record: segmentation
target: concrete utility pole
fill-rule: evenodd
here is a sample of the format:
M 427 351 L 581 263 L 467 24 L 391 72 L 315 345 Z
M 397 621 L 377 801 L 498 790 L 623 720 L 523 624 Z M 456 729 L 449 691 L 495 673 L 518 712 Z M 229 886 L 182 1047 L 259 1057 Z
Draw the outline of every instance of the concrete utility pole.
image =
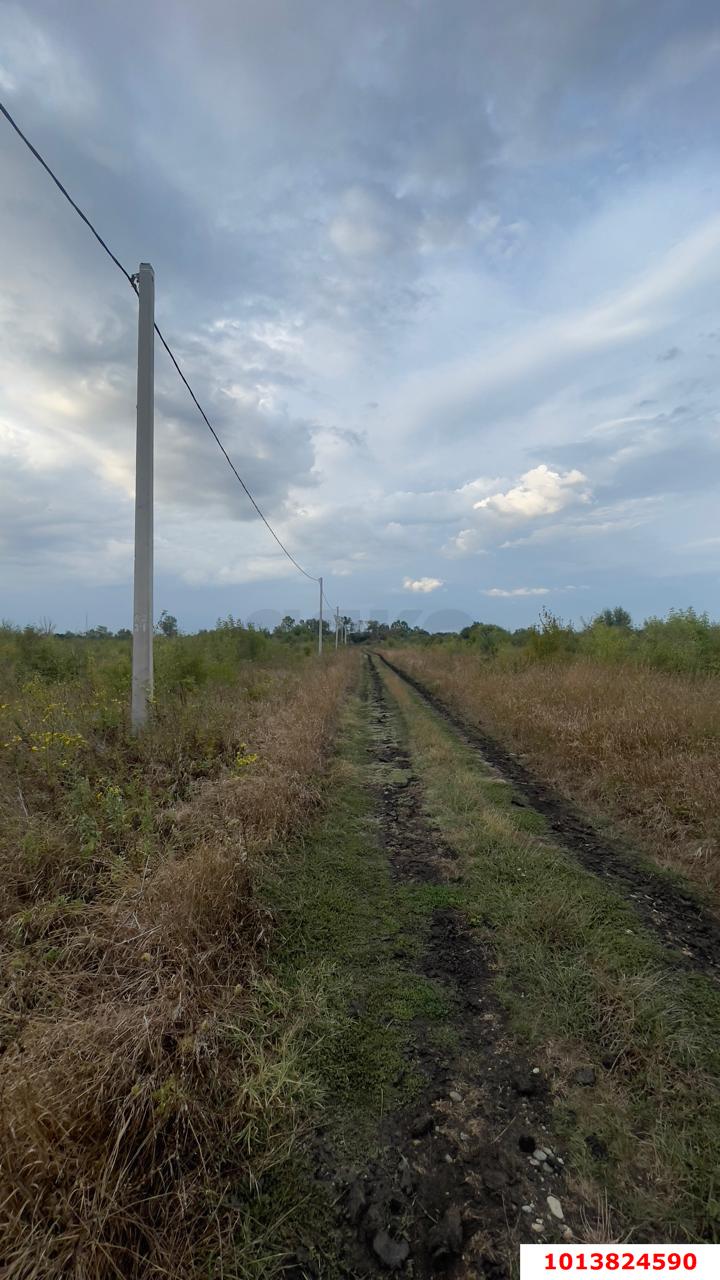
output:
M 339 640 L 339 607 L 336 607 L 335 616 L 335 648 L 337 651 Z
M 138 316 L 137 419 L 134 576 L 131 721 L 133 732 L 138 732 L 146 725 L 149 702 L 153 695 L 153 476 L 154 412 L 154 273 L 151 264 L 141 262 L 137 278 L 139 303 Z
M 319 616 L 318 639 L 318 654 L 322 656 L 323 642 L 323 578 L 319 577 Z

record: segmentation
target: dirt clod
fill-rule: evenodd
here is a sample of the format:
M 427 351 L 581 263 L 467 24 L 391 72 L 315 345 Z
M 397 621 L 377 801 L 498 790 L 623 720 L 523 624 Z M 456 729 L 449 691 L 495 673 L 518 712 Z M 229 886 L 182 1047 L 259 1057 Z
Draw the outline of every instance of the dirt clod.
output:
M 390 1270 L 396 1270 L 410 1257 L 410 1245 L 405 1237 L 394 1238 L 387 1229 L 380 1229 L 373 1238 L 372 1247 L 374 1252 L 384 1266 Z

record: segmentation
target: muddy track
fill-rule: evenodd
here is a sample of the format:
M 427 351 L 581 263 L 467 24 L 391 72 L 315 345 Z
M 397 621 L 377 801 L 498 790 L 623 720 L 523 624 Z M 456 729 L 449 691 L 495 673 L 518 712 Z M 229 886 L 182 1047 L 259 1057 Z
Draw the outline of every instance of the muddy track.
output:
M 385 665 L 404 681 L 450 726 L 466 745 L 478 750 L 484 759 L 498 770 L 529 805 L 545 817 L 557 843 L 573 854 L 588 871 L 613 883 L 631 903 L 644 925 L 677 955 L 677 963 L 716 977 L 720 977 L 720 923 L 682 886 L 633 861 L 632 856 L 609 838 L 602 836 L 553 788 L 534 777 L 527 767 L 489 735 L 453 712 L 425 686 L 381 654 L 375 654 Z
M 453 907 L 435 907 L 422 954 L 412 970 L 440 985 L 449 1003 L 448 1027 L 454 1034 L 451 1049 L 441 1047 L 422 1023 L 416 1024 L 408 1068 L 424 1082 L 415 1104 L 383 1119 L 379 1136 L 384 1155 L 343 1181 L 346 1234 L 343 1276 L 376 1277 L 392 1272 L 417 1279 L 439 1275 L 506 1280 L 521 1241 L 574 1239 L 570 1225 L 580 1214 L 565 1186 L 562 1157 L 549 1134 L 551 1103 L 548 1086 L 539 1069 L 523 1058 L 507 1034 L 504 1011 L 492 993 L 493 955 L 473 935 L 461 911 Z M 456 859 L 425 814 L 421 785 L 397 734 L 398 721 L 375 663 L 371 661 L 368 706 L 372 735 L 372 763 L 376 771 L 381 840 L 396 881 L 440 884 L 459 879 Z

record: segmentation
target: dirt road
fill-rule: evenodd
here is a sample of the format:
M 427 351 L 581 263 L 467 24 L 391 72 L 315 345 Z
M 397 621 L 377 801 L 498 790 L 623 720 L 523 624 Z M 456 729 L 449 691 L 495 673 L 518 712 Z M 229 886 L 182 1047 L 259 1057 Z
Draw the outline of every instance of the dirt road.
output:
M 720 1004 L 709 932 L 693 936 L 689 907 L 681 902 L 674 916 L 666 885 L 613 849 L 605 861 L 599 837 L 472 737 L 374 655 L 370 657 L 347 740 L 336 805 L 346 805 L 345 819 L 332 809 L 306 863 L 315 898 L 294 884 L 296 928 L 307 929 L 307 914 L 343 910 L 347 932 L 322 924 L 323 944 L 347 1002 L 333 1044 L 323 1117 L 306 1149 L 327 1209 L 323 1231 L 311 1226 L 285 1263 L 292 1276 L 506 1277 L 516 1269 L 519 1242 L 579 1240 L 714 1240 L 719 1236 L 716 1179 L 720 1117 L 716 1086 Z M 332 890 L 317 884 L 332 864 Z M 354 791 L 352 827 L 346 817 L 349 791 Z

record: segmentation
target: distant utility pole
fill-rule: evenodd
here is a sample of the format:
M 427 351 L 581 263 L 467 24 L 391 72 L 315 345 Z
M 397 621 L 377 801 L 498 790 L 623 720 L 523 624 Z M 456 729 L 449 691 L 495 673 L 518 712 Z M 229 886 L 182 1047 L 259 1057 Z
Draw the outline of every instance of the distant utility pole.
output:
M 318 653 L 321 657 L 323 646 L 323 578 L 319 577 L 319 616 L 318 639 Z
M 337 651 L 339 640 L 339 609 L 340 608 L 336 607 L 335 614 L 335 648 Z
M 150 699 L 153 695 L 153 463 L 154 421 L 154 273 L 151 264 L 141 262 L 137 278 L 139 303 L 138 310 L 137 424 L 136 447 L 135 535 L 131 723 L 134 732 L 139 732 L 146 724 Z

